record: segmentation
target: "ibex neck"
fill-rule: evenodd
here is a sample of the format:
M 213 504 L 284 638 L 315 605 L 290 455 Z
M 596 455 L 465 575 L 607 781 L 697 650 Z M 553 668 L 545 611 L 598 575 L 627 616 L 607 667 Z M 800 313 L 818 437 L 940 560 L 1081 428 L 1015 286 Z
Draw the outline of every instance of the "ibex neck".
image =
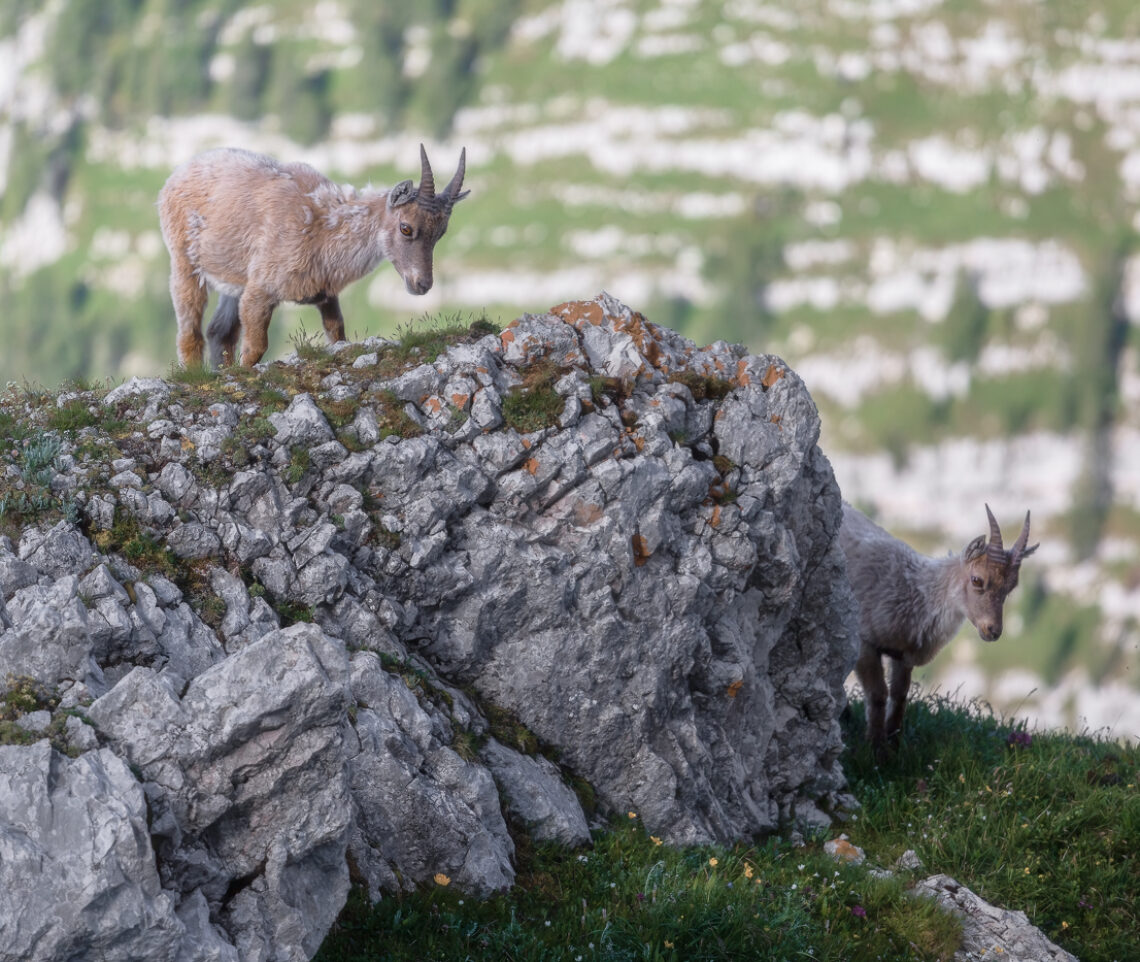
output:
M 929 600 L 918 628 L 918 643 L 922 650 L 931 657 L 953 637 L 962 625 L 966 615 L 962 594 L 962 580 L 964 576 L 961 560 L 956 556 L 951 555 L 944 558 L 924 558 L 917 577 L 922 589 L 921 595 Z
M 382 229 L 386 206 L 386 198 L 383 194 L 366 197 L 354 197 L 330 209 L 325 217 L 324 243 L 318 248 L 326 274 L 337 291 L 372 271 L 387 255 Z

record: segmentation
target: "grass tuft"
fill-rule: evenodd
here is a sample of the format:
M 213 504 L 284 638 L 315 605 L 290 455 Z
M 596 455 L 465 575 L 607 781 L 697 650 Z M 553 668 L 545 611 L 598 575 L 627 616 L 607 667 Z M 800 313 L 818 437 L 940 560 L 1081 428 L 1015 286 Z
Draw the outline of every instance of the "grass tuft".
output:
M 858 843 L 888 862 L 912 847 L 931 873 L 944 871 L 995 904 L 1025 911 L 1047 936 L 1086 962 L 1130 958 L 1140 942 L 1140 917 L 1133 894 L 1140 889 L 1140 868 L 1135 857 L 1135 843 L 1140 834 L 1140 750 L 1087 735 L 1039 732 L 1004 722 L 982 704 L 960 705 L 934 694 L 908 705 L 905 730 L 899 750 L 887 764 L 878 767 L 860 735 L 863 723 L 862 704 L 853 704 L 848 721 L 846 767 L 855 794 L 862 803 Z
M 565 399 L 555 391 L 554 385 L 567 371 L 548 361 L 540 361 L 526 370 L 522 383 L 509 391 L 502 401 L 501 411 L 505 423 L 521 434 L 531 433 L 557 424 L 565 407 Z

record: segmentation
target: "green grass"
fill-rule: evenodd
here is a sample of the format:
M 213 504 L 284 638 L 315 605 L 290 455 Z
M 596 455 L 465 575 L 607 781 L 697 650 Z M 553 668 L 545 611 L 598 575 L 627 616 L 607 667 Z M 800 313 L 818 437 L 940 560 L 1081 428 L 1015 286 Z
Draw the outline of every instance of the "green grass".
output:
M 886 863 L 913 847 L 930 872 L 947 872 L 993 903 L 1023 910 L 1046 935 L 1086 962 L 1133 958 L 1140 936 L 1140 918 L 1132 896 L 1140 887 L 1140 868 L 1133 854 L 1140 835 L 1140 750 L 1084 735 L 1051 734 L 1011 728 L 982 707 L 957 705 L 933 696 L 909 705 L 902 748 L 890 763 L 878 768 L 857 736 L 862 724 L 861 705 L 852 706 L 846 767 L 855 794 L 864 806 L 851 837 Z
M 395 359 L 403 365 L 412 360 L 422 363 L 433 363 L 450 345 L 466 341 L 474 341 L 488 334 L 499 334 L 500 327 L 492 323 L 485 315 L 466 317 L 461 313 L 433 315 L 424 315 L 414 324 L 403 325 L 398 330 L 398 340 L 392 352 Z
M 567 370 L 545 360 L 533 364 L 524 371 L 522 383 L 514 387 L 503 397 L 501 410 L 504 422 L 522 434 L 534 432 L 557 424 L 565 406 L 565 399 L 556 392 L 554 386 Z
M 1140 883 L 1133 847 L 1140 834 L 1139 751 L 1091 737 L 1034 733 L 1010 726 L 980 708 L 928 697 L 909 706 L 904 745 L 889 763 L 878 767 L 861 741 L 862 707 L 855 703 L 845 723 L 849 745 L 844 764 L 861 809 L 842 829 L 880 866 L 890 866 L 907 849 L 915 850 L 925 865 L 921 871 L 878 880 L 863 867 L 836 864 L 823 852 L 820 838 L 799 847 L 775 838 L 751 844 L 678 849 L 656 844 L 634 817 L 620 816 L 595 835 L 593 848 L 576 851 L 532 844 L 516 833 L 518 880 L 511 892 L 481 901 L 457 890 L 443 876 L 416 891 L 387 896 L 373 907 L 357 888 L 316 958 L 320 962 L 431 960 L 538 960 L 949 959 L 960 939 L 959 924 L 926 901 L 916 901 L 905 890 L 917 878 L 944 871 L 995 904 L 1024 911 L 1047 935 L 1086 962 L 1133 958 L 1140 931 L 1133 895 Z
M 16 676 L 9 674 L 0 683 L 0 745 L 31 745 L 47 737 L 55 750 L 72 757 L 77 757 L 80 752 L 69 745 L 66 733 L 67 719 L 72 716 L 83 718 L 82 712 L 75 708 L 59 710 L 59 696 L 57 691 L 42 684 L 29 676 Z M 35 732 L 24 729 L 17 722 L 21 715 L 45 709 L 54 715 L 44 732 Z
M 177 581 L 182 575 L 182 570 L 165 543 L 141 525 L 137 519 L 121 510 L 117 510 L 111 528 L 89 532 L 96 547 L 105 554 L 117 553 L 144 572 L 160 574 Z
M 74 506 L 55 495 L 50 487 L 54 472 L 54 465 L 62 446 L 59 438 L 52 434 L 31 435 L 17 431 L 0 452 L 0 508 L 0 534 L 17 534 L 23 525 L 54 515 L 72 515 Z M 5 469 L 11 464 L 17 472 L 13 477 Z
M 452 889 L 445 875 L 418 892 L 386 898 L 371 908 L 361 890 L 355 890 L 335 929 L 318 954 L 317 962 L 379 960 L 594 960 L 848 959 L 853 949 L 894 959 L 949 958 L 958 938 L 958 925 L 927 904 L 912 905 L 900 880 L 876 880 L 859 868 L 836 865 L 815 843 L 803 849 L 775 841 L 755 846 L 672 849 L 644 833 L 635 817 L 624 817 L 596 837 L 592 849 L 578 851 L 521 843 L 519 882 L 510 894 L 479 900 Z M 924 955 L 911 947 L 916 937 L 931 950 Z

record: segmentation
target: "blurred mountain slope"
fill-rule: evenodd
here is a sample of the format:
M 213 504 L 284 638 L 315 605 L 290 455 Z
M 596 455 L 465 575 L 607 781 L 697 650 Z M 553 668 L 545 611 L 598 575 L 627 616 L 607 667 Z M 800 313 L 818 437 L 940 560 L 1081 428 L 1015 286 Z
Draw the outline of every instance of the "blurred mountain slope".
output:
M 1140 726 L 1140 709 L 1119 706 L 1103 685 L 1132 688 L 1140 636 L 1140 390 L 1135 331 L 1140 315 L 1140 13 L 1130 0 L 1077 4 L 975 0 L 814 0 L 789 6 L 746 0 L 513 0 L 445 0 L 408 4 L 119 0 L 103 3 L 10 0 L 0 12 L 0 377 L 52 385 L 62 380 L 160 373 L 174 360 L 174 325 L 153 199 L 171 168 L 201 148 L 224 142 L 310 162 L 337 179 L 386 185 L 417 174 L 419 142 L 448 176 L 464 144 L 472 190 L 437 251 L 436 288 L 414 299 L 386 264 L 343 298 L 350 336 L 387 332 L 428 312 L 473 311 L 499 321 L 604 289 L 693 338 L 737 340 L 783 354 L 807 382 L 824 415 L 824 444 L 848 496 L 926 550 L 957 550 L 984 529 L 984 501 L 1012 531 L 1029 507 L 1042 544 L 1003 646 L 961 640 L 946 658 L 946 677 L 1011 705 L 1035 685 L 1058 695 L 1030 700 L 1042 717 Z M 276 355 L 299 324 L 316 330 L 314 310 L 283 305 L 271 330 Z M 998 698 L 1001 678 L 1019 693 Z

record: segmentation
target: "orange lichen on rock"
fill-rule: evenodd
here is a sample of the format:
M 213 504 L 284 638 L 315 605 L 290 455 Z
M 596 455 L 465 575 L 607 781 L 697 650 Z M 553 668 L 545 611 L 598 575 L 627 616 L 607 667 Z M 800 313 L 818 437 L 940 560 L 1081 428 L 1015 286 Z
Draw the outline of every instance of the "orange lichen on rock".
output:
M 734 681 L 727 686 L 726 693 L 729 698 L 736 698 L 742 689 L 744 684 L 743 680 L 739 679 Z
M 561 316 L 565 321 L 580 329 L 580 322 L 585 321 L 594 326 L 601 326 L 605 316 L 600 304 L 590 301 L 572 301 L 560 304 L 552 308 L 550 313 Z
M 651 555 L 647 541 L 643 535 L 639 534 L 634 534 L 631 539 L 634 557 L 635 566 L 643 566 L 648 560 Z
M 839 838 L 827 841 L 824 845 L 825 852 L 831 856 L 837 861 L 843 861 L 853 864 L 861 864 L 865 858 L 863 850 L 851 843 L 845 834 L 841 834 Z
M 532 457 L 527 459 L 524 466 L 528 472 L 533 476 L 537 474 L 540 466 L 539 461 L 535 458 Z
M 776 382 L 784 377 L 786 373 L 785 369 L 774 364 L 769 365 L 761 381 L 762 387 L 766 390 L 773 386 Z

